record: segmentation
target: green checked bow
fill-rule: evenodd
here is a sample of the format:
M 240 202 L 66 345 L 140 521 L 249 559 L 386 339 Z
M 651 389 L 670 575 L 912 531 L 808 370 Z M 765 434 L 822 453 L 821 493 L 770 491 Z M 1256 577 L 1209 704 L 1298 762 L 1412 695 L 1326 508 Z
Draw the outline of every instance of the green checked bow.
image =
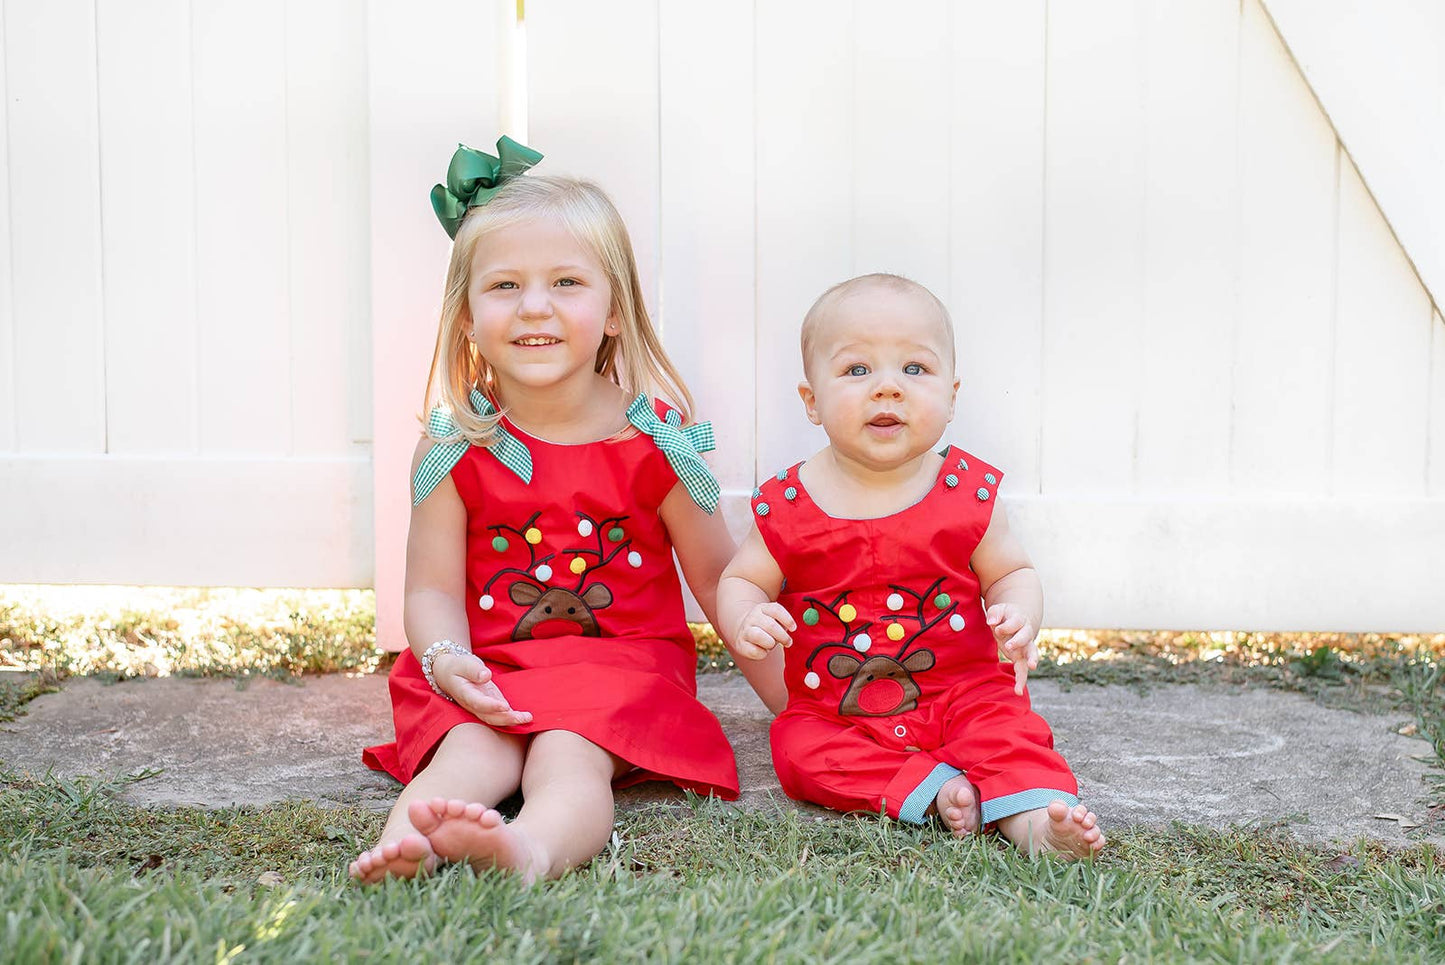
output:
M 651 403 L 644 394 L 639 394 L 629 406 L 627 413 L 629 421 L 640 431 L 650 436 L 661 451 L 698 506 L 710 515 L 716 510 L 721 489 L 699 453 L 713 450 L 715 443 L 711 423 L 697 423 L 685 428 L 680 428 L 681 416 L 674 410 L 668 409 L 665 420 L 659 419 Z
M 423 458 L 413 478 L 413 506 L 420 504 L 461 459 L 471 444 L 464 439 L 456 442 L 435 444 Z M 486 449 L 525 483 L 530 483 L 533 471 L 531 454 L 525 445 L 498 422 L 494 430 L 494 440 Z M 456 433 L 458 428 L 450 413 L 438 406 L 431 410 L 427 422 L 428 434 L 433 437 L 445 437 Z M 470 393 L 470 404 L 478 414 L 487 417 L 496 416 L 496 410 L 483 393 L 473 387 Z
M 519 176 L 542 159 L 543 155 L 502 135 L 496 143 L 497 157 L 459 144 L 450 161 L 445 184 L 437 184 L 432 188 L 430 196 L 433 209 L 449 237 L 454 238 L 469 207 L 486 204 L 509 179 Z

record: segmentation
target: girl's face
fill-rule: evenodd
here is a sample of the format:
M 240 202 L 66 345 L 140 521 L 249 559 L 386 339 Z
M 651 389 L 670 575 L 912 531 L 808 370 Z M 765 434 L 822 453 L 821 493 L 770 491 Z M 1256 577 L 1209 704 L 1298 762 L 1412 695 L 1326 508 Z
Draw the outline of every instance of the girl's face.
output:
M 868 470 L 884 473 L 904 466 L 934 448 L 952 417 L 958 382 L 954 376 L 946 324 L 931 299 L 881 286 L 871 286 L 844 299 L 831 308 L 815 336 L 807 366 L 808 379 L 798 387 L 811 421 L 824 427 L 836 457 Z
M 618 335 L 619 321 L 611 311 L 612 292 L 598 257 L 557 219 L 546 217 L 517 223 L 488 233 L 479 240 L 472 259 L 468 301 L 472 325 L 471 337 L 495 371 L 500 392 L 505 398 L 508 388 L 529 389 L 584 388 L 594 377 L 596 354 L 605 335 Z

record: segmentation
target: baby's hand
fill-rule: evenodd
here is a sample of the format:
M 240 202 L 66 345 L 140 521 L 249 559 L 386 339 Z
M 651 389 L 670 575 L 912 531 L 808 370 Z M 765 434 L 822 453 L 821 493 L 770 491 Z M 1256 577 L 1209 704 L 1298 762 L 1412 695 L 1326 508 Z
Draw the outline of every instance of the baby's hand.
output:
M 774 601 L 754 605 L 739 622 L 733 637 L 734 655 L 759 661 L 779 644 L 787 647 L 792 643 L 790 632 L 797 630 L 797 624 L 786 609 Z
M 438 657 L 433 664 L 434 677 L 438 686 L 448 694 L 461 706 L 471 712 L 487 725 L 500 727 L 529 723 L 533 718 L 529 712 L 513 710 L 493 680 L 491 672 L 480 658 L 473 654 L 466 655 L 446 653 Z
M 1015 676 L 1015 694 L 1023 695 L 1029 671 L 1036 668 L 1038 664 L 1037 629 L 1031 625 L 1023 609 L 1012 603 L 1000 603 L 989 607 L 986 613 L 986 621 L 991 628 L 1003 658 L 1013 663 Z

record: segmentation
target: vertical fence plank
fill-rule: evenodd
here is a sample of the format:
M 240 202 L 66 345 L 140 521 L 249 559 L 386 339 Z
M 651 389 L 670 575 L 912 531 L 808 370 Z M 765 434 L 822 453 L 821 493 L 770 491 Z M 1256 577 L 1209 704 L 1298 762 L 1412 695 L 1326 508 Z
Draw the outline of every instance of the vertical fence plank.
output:
M 15 406 L 16 402 L 13 348 L 15 341 L 11 236 L 9 105 L 5 68 L 0 64 L 0 452 L 14 450 L 16 442 Z M 5 0 L 0 0 L 0 56 L 6 55 Z
M 1133 484 L 1136 440 L 1138 347 L 1141 330 L 1144 241 L 1144 129 L 1143 88 L 1145 5 L 1139 0 L 1113 0 L 1092 4 L 1054 3 L 1049 6 L 1043 390 L 1042 492 L 1129 492 Z
M 310 0 L 286 5 L 286 134 L 287 156 L 291 410 L 289 414 L 293 452 L 304 454 L 345 454 L 369 435 L 370 333 L 368 313 L 368 238 L 367 89 L 365 20 L 352 15 L 354 4 L 346 0 Z
M 103 299 L 99 181 L 95 32 L 92 0 L 8 1 L 5 10 L 7 41 L 4 66 L 8 101 L 9 167 L 13 300 L 15 425 L 17 448 L 23 451 L 103 452 L 105 447 Z
M 287 41 L 283 0 L 261 0 L 245 5 L 196 0 L 193 9 L 193 65 L 197 211 L 196 217 L 199 324 L 199 416 L 202 452 L 284 453 L 289 450 L 291 365 L 287 294 L 288 282 L 285 48 Z
M 853 179 L 854 243 L 852 274 L 884 270 L 905 275 L 926 286 L 946 303 L 950 299 L 949 174 L 950 127 L 939 120 L 951 115 L 949 4 L 943 0 L 924 0 L 903 4 L 880 0 L 859 0 L 854 11 L 853 140 L 856 166 Z M 836 158 L 818 157 L 816 166 L 835 163 Z
M 526 5 L 528 84 L 528 128 L 534 146 L 549 157 L 543 171 L 573 174 L 596 181 L 609 193 L 629 228 L 648 308 L 655 312 L 658 304 L 659 137 L 658 128 L 658 0 L 619 0 L 601 4 L 586 0 L 536 0 Z
M 1334 492 L 1341 495 L 1423 496 L 1426 486 L 1432 308 L 1428 296 L 1350 160 L 1341 151 L 1337 306 L 1333 466 Z
M 754 484 L 754 438 L 756 431 L 754 299 L 754 169 L 753 22 L 751 6 L 664 4 L 659 11 L 660 101 L 660 251 L 666 282 L 661 299 L 661 321 L 667 349 L 697 398 L 700 418 L 713 420 L 717 440 L 714 468 L 725 492 L 749 494 Z
M 1009 493 L 1035 493 L 1039 490 L 1040 390 L 1042 346 L 1044 105 L 1046 0 L 1004 3 L 969 0 L 954 5 L 952 32 L 953 105 L 950 117 L 950 240 L 952 266 L 950 307 L 958 335 L 960 391 L 952 437 L 1007 472 Z
M 1256 0 L 1244 0 L 1240 50 L 1240 299 L 1233 384 L 1231 479 L 1236 494 L 1326 493 L 1329 487 L 1331 465 L 1334 268 L 1336 252 L 1336 159 L 1334 134 Z
M 101 0 L 96 7 L 97 27 L 104 260 L 106 266 L 105 305 L 108 451 L 118 453 L 191 452 L 196 448 L 196 297 L 194 267 L 195 194 L 191 86 L 191 40 L 189 3 L 184 0 Z
M 1429 452 L 1428 495 L 1433 498 L 1445 496 L 1445 320 L 1437 309 L 1433 316 L 1431 327 L 1431 366 L 1429 422 L 1430 429 Z
M 1218 492 L 1228 486 L 1230 382 L 1238 291 L 1237 75 L 1239 14 L 1236 6 L 1211 0 L 1181 0 L 1149 6 L 1145 105 L 1146 127 L 1144 298 L 1139 387 L 1138 485 L 1141 493 L 1202 494 Z
M 768 474 L 810 454 L 825 442 L 822 432 L 806 423 L 795 387 L 804 374 L 797 345 L 802 317 L 814 299 L 829 286 L 848 277 L 854 264 L 852 200 L 856 158 L 852 127 L 853 23 L 849 10 L 824 0 L 795 3 L 758 5 L 756 33 L 757 145 L 757 391 L 759 422 L 757 447 L 758 475 Z
M 433 215 L 427 196 L 431 186 L 443 179 L 457 141 L 489 149 L 500 132 L 501 72 L 486 67 L 504 60 L 497 51 L 511 39 L 501 31 L 514 22 L 514 0 L 427 0 L 403 5 L 384 0 L 372 0 L 367 5 L 372 353 L 372 480 L 378 644 L 392 650 L 407 646 L 402 621 L 405 549 L 410 509 L 409 466 L 419 435 L 418 417 L 436 333 L 450 242 Z M 464 37 L 468 56 L 443 56 L 437 44 L 450 42 Z

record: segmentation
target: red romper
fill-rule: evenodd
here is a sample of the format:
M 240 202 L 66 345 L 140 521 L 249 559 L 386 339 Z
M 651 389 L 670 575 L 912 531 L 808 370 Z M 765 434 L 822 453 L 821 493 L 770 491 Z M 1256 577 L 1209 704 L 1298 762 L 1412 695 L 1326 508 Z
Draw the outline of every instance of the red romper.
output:
M 921 824 L 943 783 L 962 772 L 978 787 L 984 823 L 1059 801 L 1077 804 L 1076 778 L 1054 747 L 1049 726 L 1031 710 L 1028 696 L 1015 696 L 1012 665 L 999 662 L 997 643 L 985 621 L 979 579 L 968 564 L 990 521 L 1002 473 L 973 456 L 949 446 L 934 485 L 921 501 L 888 517 L 856 520 L 832 518 L 811 500 L 794 466 L 763 484 L 753 498 L 754 521 L 785 578 L 779 601 L 799 623 L 784 659 L 788 703 L 771 728 L 772 759 L 787 795 L 841 810 L 883 811 L 895 818 Z
M 497 729 L 517 735 L 563 729 L 579 734 L 635 766 L 618 785 L 660 778 L 701 794 L 736 799 L 739 784 L 732 750 L 716 717 L 696 699 L 696 654 L 684 607 L 670 539 L 658 510 L 680 478 L 653 438 L 641 432 L 620 440 L 565 446 L 530 437 L 503 418 L 502 425 L 531 452 L 532 478 L 527 484 L 488 448 L 469 446 L 449 473 L 466 508 L 466 608 L 473 652 L 483 658 L 511 707 L 533 713 L 531 723 Z M 450 728 L 478 718 L 430 689 L 413 653 L 403 650 L 389 675 L 396 741 L 364 750 L 364 763 L 409 783 Z M 663 403 L 654 403 L 656 416 L 668 414 Z

